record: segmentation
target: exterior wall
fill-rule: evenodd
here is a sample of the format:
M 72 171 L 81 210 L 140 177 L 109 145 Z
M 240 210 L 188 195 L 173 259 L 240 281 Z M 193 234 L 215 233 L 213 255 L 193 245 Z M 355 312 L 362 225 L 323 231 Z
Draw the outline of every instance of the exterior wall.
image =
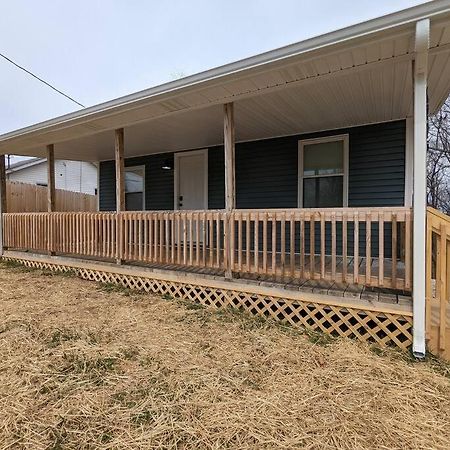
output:
M 63 189 L 75 192 L 80 192 L 95 195 L 97 187 L 97 168 L 93 163 L 85 162 L 62 160 L 57 160 L 55 163 L 55 185 L 56 189 Z M 12 181 L 21 182 L 30 184 L 47 185 L 47 161 L 12 172 L 7 175 L 7 180 Z
M 349 133 L 349 192 L 348 207 L 381 206 L 400 206 L 404 205 L 405 175 L 405 154 L 406 132 L 405 120 L 387 123 L 363 126 L 311 134 L 300 135 L 236 144 L 236 197 L 237 208 L 295 208 L 298 204 L 298 140 Z M 173 159 L 173 154 L 159 154 L 125 160 L 127 166 L 146 165 L 146 210 L 173 210 L 174 172 L 161 169 L 163 161 L 169 158 Z M 224 209 L 224 163 L 223 146 L 208 148 L 208 201 L 210 209 Z M 115 210 L 115 168 L 113 160 L 100 163 L 99 182 L 100 210 Z

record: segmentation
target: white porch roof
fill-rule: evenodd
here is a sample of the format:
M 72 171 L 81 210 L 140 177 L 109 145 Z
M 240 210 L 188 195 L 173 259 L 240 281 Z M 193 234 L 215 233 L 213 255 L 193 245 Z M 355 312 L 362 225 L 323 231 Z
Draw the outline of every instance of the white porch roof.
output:
M 55 143 L 55 157 L 59 159 L 98 161 L 114 158 L 114 129 L 123 127 L 125 131 L 125 157 L 189 149 L 207 147 L 223 143 L 223 103 L 235 102 L 236 142 L 402 119 L 412 115 L 412 82 L 415 36 L 415 22 L 428 17 L 431 22 L 428 83 L 429 113 L 435 113 L 450 92 L 450 0 L 437 0 L 310 39 L 256 56 L 91 107 L 0 136 L 0 152 L 31 156 L 45 156 L 45 145 Z

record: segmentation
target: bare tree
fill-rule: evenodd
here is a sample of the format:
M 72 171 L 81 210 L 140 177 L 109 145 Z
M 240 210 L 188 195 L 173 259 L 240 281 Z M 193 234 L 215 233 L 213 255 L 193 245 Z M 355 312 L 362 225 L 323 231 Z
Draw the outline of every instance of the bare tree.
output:
M 450 214 L 450 96 L 438 112 L 428 120 L 428 143 L 427 166 L 427 200 L 429 205 Z

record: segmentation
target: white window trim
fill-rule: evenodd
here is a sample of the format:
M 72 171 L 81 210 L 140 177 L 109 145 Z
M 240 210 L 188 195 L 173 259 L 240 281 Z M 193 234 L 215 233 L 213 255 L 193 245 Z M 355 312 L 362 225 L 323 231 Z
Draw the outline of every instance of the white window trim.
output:
M 349 143 L 349 134 L 339 134 L 330 136 L 301 140 L 298 141 L 298 207 L 303 209 L 303 182 L 304 178 L 316 178 L 321 177 L 342 176 L 341 174 L 320 175 L 316 175 L 304 177 L 303 175 L 304 159 L 304 145 L 339 141 L 343 141 L 343 149 L 344 153 L 343 157 L 343 207 L 348 207 L 348 185 Z
M 146 211 L 146 203 L 145 198 L 146 200 L 145 184 L 146 176 L 145 165 L 137 165 L 133 166 L 125 166 L 124 169 L 124 173 L 128 170 L 139 169 L 143 169 L 143 198 L 142 211 Z M 124 175 L 124 183 L 125 181 L 125 173 Z M 125 209 L 126 207 L 126 200 L 125 202 Z M 125 190 L 125 194 L 126 196 L 126 192 Z

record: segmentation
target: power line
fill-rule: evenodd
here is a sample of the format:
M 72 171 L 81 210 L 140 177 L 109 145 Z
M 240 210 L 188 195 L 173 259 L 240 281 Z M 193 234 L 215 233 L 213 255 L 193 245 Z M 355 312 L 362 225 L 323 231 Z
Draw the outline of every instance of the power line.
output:
M 84 108 L 85 108 L 85 106 L 68 95 L 58 89 L 38 76 L 33 73 L 15 62 L 0 52 L 0 56 L 18 68 L 35 78 L 55 91 L 80 106 Z

